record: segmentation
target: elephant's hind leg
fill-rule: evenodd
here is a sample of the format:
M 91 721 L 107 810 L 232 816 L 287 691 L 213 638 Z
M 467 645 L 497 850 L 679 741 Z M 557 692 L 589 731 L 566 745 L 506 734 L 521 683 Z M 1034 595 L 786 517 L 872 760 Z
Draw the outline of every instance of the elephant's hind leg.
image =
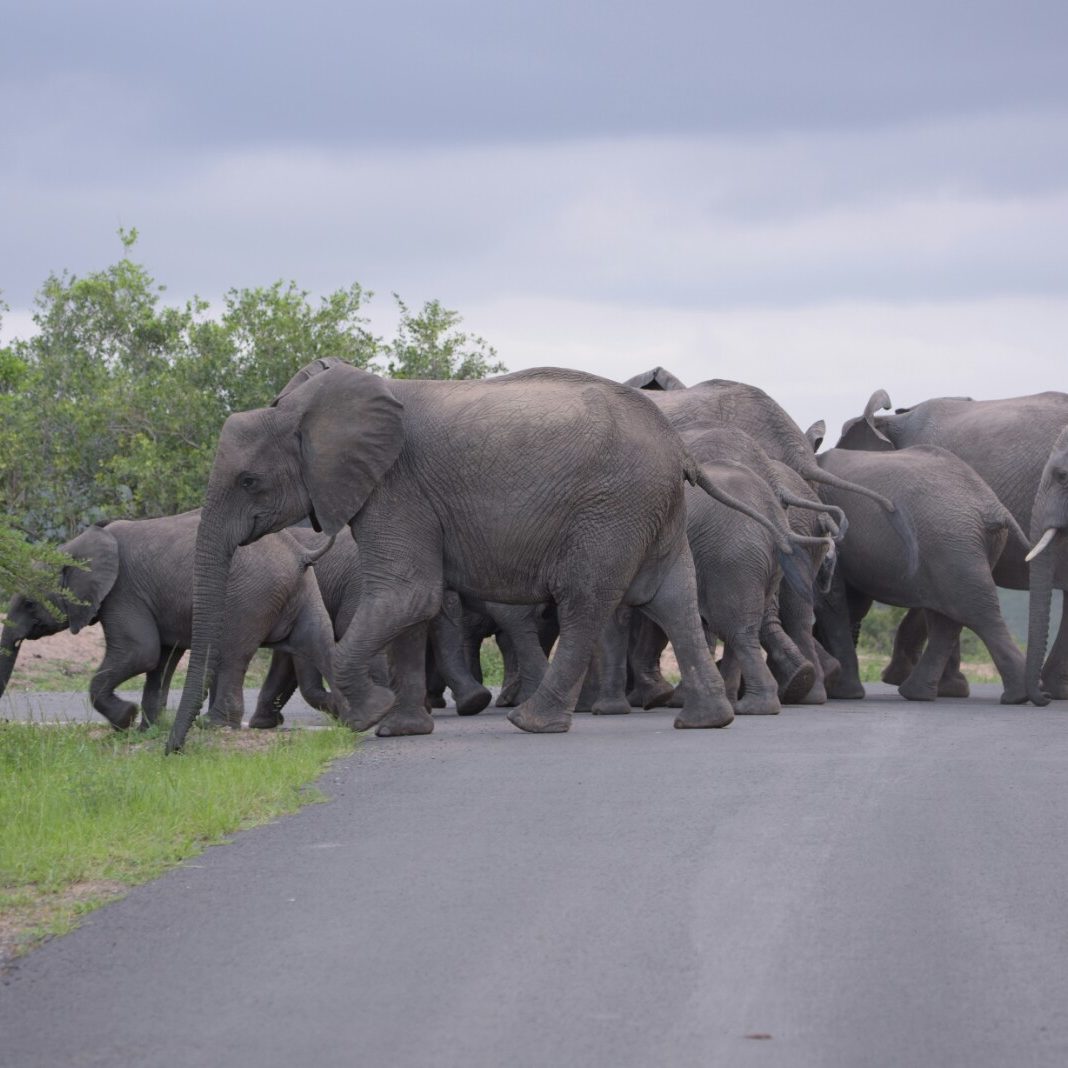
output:
M 273 649 L 270 667 L 259 694 L 255 711 L 249 722 L 250 729 L 272 729 L 281 725 L 285 721 L 281 710 L 297 690 L 297 676 L 292 654 Z
M 936 611 L 927 610 L 928 642 L 916 666 L 905 681 L 898 688 L 900 694 L 910 700 L 934 701 L 938 693 L 938 685 L 950 656 L 955 642 L 959 639 L 962 624 Z
M 573 711 L 577 703 L 596 643 L 622 596 L 608 592 L 592 593 L 570 591 L 561 593 L 557 602 L 560 628 L 560 635 L 556 653 L 537 689 L 531 696 L 508 713 L 508 719 L 522 730 L 533 733 L 557 733 L 569 730 Z
M 724 684 L 709 650 L 698 608 L 697 585 L 691 553 L 687 544 L 678 555 L 653 598 L 640 607 L 666 634 L 674 649 L 679 666 L 685 693 L 685 703 L 675 719 L 675 728 L 701 728 L 724 727 L 733 721 L 734 713 L 726 694 Z

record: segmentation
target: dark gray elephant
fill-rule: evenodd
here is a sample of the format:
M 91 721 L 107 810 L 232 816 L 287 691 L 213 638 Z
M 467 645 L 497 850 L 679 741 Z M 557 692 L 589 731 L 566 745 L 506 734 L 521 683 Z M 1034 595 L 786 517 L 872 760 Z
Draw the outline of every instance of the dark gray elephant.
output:
M 425 707 L 425 678 L 396 693 L 372 682 L 371 658 L 392 642 L 425 649 L 427 622 L 439 611 L 445 586 L 486 599 L 511 603 L 556 602 L 561 632 L 557 652 L 538 690 L 508 715 L 524 731 L 567 731 L 591 652 L 607 619 L 622 601 L 643 606 L 670 635 L 694 699 L 675 721 L 678 727 L 726 726 L 734 716 L 701 634 L 693 566 L 685 536 L 684 480 L 696 480 L 715 494 L 647 394 L 579 372 L 540 369 L 483 381 L 386 381 L 334 360 L 311 363 L 294 377 L 271 407 L 230 416 L 222 430 L 205 500 L 196 558 L 194 638 L 189 673 L 167 751 L 179 749 L 212 674 L 222 619 L 223 585 L 235 549 L 307 516 L 328 535 L 349 525 L 360 548 L 363 588 L 354 619 L 338 646 L 337 679 L 348 706 L 342 717 L 351 728 L 389 734 L 427 733 L 434 725 Z M 783 531 L 782 551 L 793 551 Z
M 181 654 L 189 648 L 192 637 L 194 549 L 200 517 L 199 509 L 181 515 L 134 521 L 121 520 L 93 525 L 60 548 L 87 567 L 64 567 L 54 604 L 43 604 L 20 595 L 13 598 L 0 639 L 0 694 L 7 685 L 20 644 L 68 628 L 74 633 L 99 619 L 106 642 L 105 657 L 90 683 L 91 704 L 115 729 L 128 729 L 136 718 L 138 706 L 113 692 L 128 679 L 147 672 L 142 701 L 143 722 L 153 723 L 165 704 L 171 676 Z M 308 670 L 301 680 L 305 698 L 317 707 L 337 714 L 340 700 L 317 685 L 316 670 L 329 678 L 332 672 L 332 632 L 310 565 L 318 558 L 327 540 L 317 535 L 317 549 L 306 548 L 284 533 L 236 552 L 225 586 L 224 623 L 219 641 L 218 663 L 209 710 L 210 723 L 239 727 L 243 713 L 242 683 L 251 657 L 260 646 L 282 649 L 301 657 Z
M 877 390 L 869 400 L 862 415 L 845 423 L 838 445 L 842 448 L 885 451 L 917 444 L 940 445 L 959 457 L 975 470 L 1010 511 L 1023 531 L 1032 531 L 1036 499 L 1048 464 L 1053 460 L 1055 443 L 1068 423 L 1068 394 L 1054 391 L 1014 398 L 978 401 L 967 398 L 937 398 L 882 414 L 880 410 L 892 406 L 886 391 Z M 1040 682 L 1029 684 L 1030 698 L 1040 704 L 1048 700 L 1047 694 L 1060 699 L 1068 698 L 1068 613 L 1064 614 L 1050 653 L 1040 671 Z M 1024 548 L 1010 542 L 993 572 L 997 585 L 1013 589 L 1031 589 L 1031 573 Z M 1068 539 L 1057 538 L 1037 574 L 1040 588 L 1049 573 L 1050 588 L 1068 590 Z M 1049 621 L 1042 619 L 1039 604 L 1044 598 L 1048 614 L 1049 598 L 1033 590 L 1028 649 L 1045 648 Z M 919 650 L 901 644 L 904 657 L 914 658 Z M 913 641 L 924 633 L 922 627 L 914 627 Z
M 863 697 L 854 646 L 855 630 L 874 601 L 925 610 L 929 634 L 927 647 L 898 692 L 912 700 L 933 700 L 962 625 L 973 629 L 988 648 L 1003 679 L 1003 703 L 1018 703 L 1027 699 L 1023 659 L 1002 618 L 992 571 L 1008 544 L 1027 547 L 1024 537 L 1011 513 L 968 465 L 946 450 L 930 446 L 917 446 L 897 451 L 873 452 L 834 449 L 819 456 L 819 464 L 843 479 L 868 486 L 895 499 L 899 512 L 914 526 L 920 551 L 918 568 L 909 575 L 901 543 L 891 537 L 884 513 L 867 499 L 825 485 L 820 494 L 846 511 L 850 531 L 841 546 L 831 593 L 817 604 L 817 619 L 827 649 L 841 664 L 842 676 L 832 696 Z

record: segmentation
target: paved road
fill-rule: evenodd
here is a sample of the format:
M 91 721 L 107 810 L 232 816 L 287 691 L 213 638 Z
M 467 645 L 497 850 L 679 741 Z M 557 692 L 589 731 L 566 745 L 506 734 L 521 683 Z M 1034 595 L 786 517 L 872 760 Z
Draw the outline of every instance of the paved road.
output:
M 881 686 L 863 703 L 789 709 L 777 718 L 740 720 L 724 732 L 675 732 L 667 712 L 578 719 L 569 735 L 523 736 L 495 712 L 468 721 L 444 714 L 430 738 L 369 740 L 357 755 L 333 767 L 323 782 L 334 802 L 244 834 L 88 918 L 83 928 L 32 953 L 0 980 L 0 1064 L 30 1066 L 544 1066 L 1064 1066 L 1068 1057 L 1068 706 L 1001 708 L 988 686 L 972 701 L 909 705 Z

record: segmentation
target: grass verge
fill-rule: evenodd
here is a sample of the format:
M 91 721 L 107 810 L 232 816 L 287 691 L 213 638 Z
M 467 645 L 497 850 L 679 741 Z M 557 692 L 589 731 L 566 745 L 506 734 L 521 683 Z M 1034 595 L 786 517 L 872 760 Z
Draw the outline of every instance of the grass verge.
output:
M 96 725 L 52 725 L 0 722 L 0 962 L 27 950 L 44 938 L 72 930 L 79 917 L 244 828 L 262 824 L 324 796 L 310 784 L 331 760 L 353 751 L 356 738 L 345 728 L 272 732 L 193 731 L 183 758 L 163 758 L 166 725 L 126 736 Z

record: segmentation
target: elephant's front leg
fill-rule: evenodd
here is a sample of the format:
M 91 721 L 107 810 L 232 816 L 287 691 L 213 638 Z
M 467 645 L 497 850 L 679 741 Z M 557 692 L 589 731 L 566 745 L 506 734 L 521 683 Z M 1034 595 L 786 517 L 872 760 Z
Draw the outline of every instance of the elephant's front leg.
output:
M 426 707 L 426 680 L 427 622 L 409 628 L 394 640 L 389 651 L 392 687 L 396 697 L 392 707 L 379 724 L 376 734 L 382 736 L 428 734 L 434 730 L 434 722 Z
M 370 671 L 376 655 L 410 629 L 433 618 L 440 610 L 442 587 L 439 573 L 436 584 L 416 585 L 398 579 L 392 587 L 367 589 L 349 626 L 335 650 L 335 669 L 339 686 L 348 706 L 340 715 L 341 721 L 355 731 L 365 731 L 376 725 L 394 708 L 396 697 L 393 690 L 374 681 Z M 425 696 L 425 645 L 420 663 L 424 672 L 420 685 L 420 706 Z M 407 644 L 402 642 L 401 653 L 409 652 Z M 425 643 L 426 629 L 421 628 Z
M 1055 640 L 1041 671 L 1042 688 L 1054 699 L 1068 699 L 1068 614 L 1065 610 L 1068 605 L 1068 593 L 1062 593 L 1062 616 Z
M 102 619 L 106 643 L 105 657 L 90 683 L 90 698 L 94 709 L 108 720 L 115 729 L 122 730 L 130 729 L 137 716 L 138 705 L 117 695 L 114 690 L 129 678 L 153 670 L 160 662 L 160 643 L 155 621 L 146 613 L 127 611 L 121 612 L 105 613 Z

